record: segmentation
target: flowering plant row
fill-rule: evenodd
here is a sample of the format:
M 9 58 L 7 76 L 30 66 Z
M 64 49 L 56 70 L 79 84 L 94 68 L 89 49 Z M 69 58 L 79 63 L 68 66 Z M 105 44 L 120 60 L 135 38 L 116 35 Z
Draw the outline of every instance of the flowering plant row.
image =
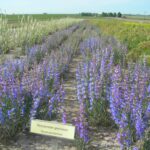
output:
M 109 38 L 101 38 L 95 37 L 85 40 L 81 45 L 81 51 L 83 58 L 83 62 L 78 66 L 76 74 L 77 86 L 77 95 L 81 108 L 79 118 L 78 116 L 76 124 L 78 131 L 78 135 L 85 143 L 89 141 L 89 137 L 88 132 L 89 126 L 101 125 L 105 126 L 112 125 L 112 119 L 114 122 L 119 128 L 117 137 L 121 147 L 121 149 L 132 147 L 135 143 L 143 138 L 145 132 L 149 125 L 150 115 L 150 75 L 149 68 L 142 64 L 126 64 L 125 57 L 127 52 L 126 48 L 119 43 L 113 39 Z M 80 119 L 84 116 L 87 119 Z
M 7 138 L 16 135 L 16 133 L 21 131 L 29 125 L 29 120 L 35 118 L 49 120 L 56 119 L 57 115 L 63 113 L 63 103 L 65 94 L 62 86 L 61 79 L 61 75 L 66 71 L 66 67 L 70 61 L 73 55 L 74 51 L 76 51 L 76 47 L 71 47 L 74 45 L 73 43 L 79 40 L 76 35 L 75 32 L 70 38 L 70 39 L 63 44 L 63 48 L 61 45 L 56 51 L 52 50 L 52 52 L 46 55 L 43 60 L 38 63 L 34 63 L 30 68 L 28 64 L 28 59 L 18 60 L 13 60 L 11 63 L 10 61 L 0 66 L 0 99 L 0 132 L 2 133 L 0 136 L 2 139 Z M 68 41 L 71 42 L 68 45 Z M 65 31 L 69 34 L 67 30 Z

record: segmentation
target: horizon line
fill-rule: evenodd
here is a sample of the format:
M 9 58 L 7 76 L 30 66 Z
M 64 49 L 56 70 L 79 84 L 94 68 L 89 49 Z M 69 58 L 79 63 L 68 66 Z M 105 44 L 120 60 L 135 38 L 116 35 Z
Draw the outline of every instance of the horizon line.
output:
M 90 12 L 86 11 L 88 12 L 84 12 L 72 13 L 50 13 L 46 12 L 40 13 L 5 13 L 1 12 L 0 14 L 7 15 L 36 15 L 41 14 L 39 15 L 45 14 L 50 15 L 54 14 L 52 15 L 73 15 L 78 14 L 78 15 L 82 13 L 89 13 L 98 14 L 102 14 L 103 12 L 108 13 L 118 13 L 119 12 L 123 14 L 124 15 L 137 15 L 146 16 L 150 16 L 150 14 L 138 13 L 123 13 L 119 11 L 115 12 L 114 11 L 112 12 L 108 12 L 104 11 L 100 13 L 96 12 Z

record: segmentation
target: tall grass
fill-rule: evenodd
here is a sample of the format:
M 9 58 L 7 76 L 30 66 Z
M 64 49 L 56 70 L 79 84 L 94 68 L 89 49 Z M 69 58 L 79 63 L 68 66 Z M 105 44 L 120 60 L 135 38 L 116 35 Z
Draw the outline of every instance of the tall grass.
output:
M 24 55 L 25 51 L 25 48 L 28 47 L 32 46 L 34 44 L 41 43 L 44 36 L 46 36 L 51 33 L 61 29 L 66 28 L 71 25 L 75 23 L 80 21 L 80 19 L 64 18 L 66 19 L 58 19 L 47 21 L 38 21 L 34 19 L 29 16 L 27 18 L 23 17 L 20 20 L 17 25 L 17 27 L 11 27 L 11 26 L 8 22 L 7 18 L 3 16 L 1 16 L 0 19 L 0 54 L 4 54 L 9 53 L 10 50 L 14 50 L 19 47 L 20 48 L 21 48 Z

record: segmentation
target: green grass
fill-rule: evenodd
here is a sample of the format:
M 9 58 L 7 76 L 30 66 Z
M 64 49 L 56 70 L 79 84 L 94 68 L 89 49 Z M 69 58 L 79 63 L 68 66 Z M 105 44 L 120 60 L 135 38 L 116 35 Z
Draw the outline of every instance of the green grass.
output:
M 25 14 L 25 15 L 6 15 L 6 17 L 9 21 L 10 22 L 15 22 L 21 19 L 19 18 L 22 18 L 24 16 L 25 18 L 29 16 L 37 20 L 41 20 L 39 21 L 45 20 L 43 21 L 53 19 L 58 19 L 63 18 L 68 16 L 64 14 L 65 15 L 61 14 L 57 14 L 59 15 L 53 14 L 54 15 L 44 14 L 27 14 L 29 15 Z
M 150 20 L 150 15 L 125 15 L 125 17 L 129 19 L 142 20 Z
M 4 16 L 9 20 L 9 23 L 14 23 L 18 21 L 24 16 L 27 18 L 27 16 L 29 16 L 37 20 L 43 21 L 53 19 L 58 19 L 67 17 L 82 18 L 86 18 L 84 19 L 89 18 L 87 19 L 100 18 L 98 17 L 102 18 L 103 17 L 97 16 L 99 17 L 85 16 L 81 16 L 81 14 L 48 14 L 44 13 L 46 14 L 42 13 L 44 14 L 21 14 L 3 15 Z M 150 15 L 130 15 L 124 14 L 126 15 L 122 15 L 124 16 L 128 19 L 143 20 L 150 20 Z
M 99 16 L 100 17 L 90 16 L 81 16 L 81 14 L 15 14 L 11 15 L 5 14 L 7 15 L 1 15 L 7 19 L 9 24 L 17 24 L 21 19 L 23 16 L 26 20 L 27 19 L 29 15 L 30 17 L 39 21 L 45 21 L 53 19 L 59 19 L 68 17 L 71 18 L 78 18 L 85 19 L 89 19 L 102 18 Z
M 78 14 L 16 14 L 12 15 L 3 15 L 4 18 L 5 16 L 8 20 L 8 23 L 16 23 L 21 20 L 22 16 L 23 17 L 27 18 L 29 16 L 34 19 L 41 21 L 45 21 L 53 19 L 57 19 L 69 17 L 73 18 L 77 18 L 82 17 Z

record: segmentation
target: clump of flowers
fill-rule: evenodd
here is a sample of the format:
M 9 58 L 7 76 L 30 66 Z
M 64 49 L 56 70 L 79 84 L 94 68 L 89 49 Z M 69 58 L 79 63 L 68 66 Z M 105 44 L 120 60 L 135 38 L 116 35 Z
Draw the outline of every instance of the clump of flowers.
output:
M 28 62 L 30 65 L 36 62 L 36 63 L 40 63 L 46 55 L 51 54 L 51 51 L 57 48 L 62 42 L 63 41 L 67 39 L 71 34 L 77 30 L 79 26 L 77 25 L 75 25 L 71 27 L 60 31 L 58 31 L 49 36 L 43 44 L 39 45 L 35 45 L 32 47 L 27 49 L 27 53 L 26 51 Z
M 3 139 L 13 136 L 18 132 L 19 132 L 25 128 L 26 124 L 29 119 L 30 109 L 32 104 L 32 100 L 31 95 L 27 89 L 23 84 L 22 82 L 23 72 L 25 70 L 24 65 L 24 63 L 20 61 L 19 61 L 8 65 L 8 64 L 1 68 L 0 77 L 0 131 L 1 133 L 0 138 L 4 138 Z
M 112 76 L 112 80 L 110 96 L 110 106 L 112 117 L 115 122 L 118 126 L 119 127 L 119 131 L 117 137 L 122 149 L 128 148 L 133 145 L 139 140 L 143 138 L 145 130 L 147 129 L 148 125 L 148 120 L 150 119 L 149 112 L 149 86 L 150 80 L 147 68 L 142 66 L 142 65 L 137 64 L 135 65 L 129 65 L 127 70 L 123 69 L 122 70 L 120 66 L 119 65 L 114 68 L 114 71 Z
M 77 86 L 77 95 L 79 104 L 82 98 L 84 100 L 82 101 L 86 104 L 85 108 L 86 112 L 88 115 L 88 122 L 94 125 L 106 125 L 104 126 L 110 125 L 111 121 L 110 117 L 110 113 L 108 112 L 109 104 L 108 97 L 110 82 L 110 77 L 112 73 L 113 63 L 114 59 L 114 55 L 113 48 L 109 45 L 108 47 L 107 44 L 104 48 L 104 43 L 103 39 L 97 38 L 91 38 L 84 41 L 81 45 L 81 51 L 83 58 L 83 62 L 78 66 L 76 74 Z
M 85 111 L 85 105 L 82 101 L 82 103 L 80 103 L 80 108 L 78 117 L 75 119 L 76 132 L 76 136 L 77 140 L 76 141 L 78 149 L 82 149 L 81 150 L 85 148 L 86 144 L 90 141 L 89 134 L 89 128 L 88 130 L 89 126 L 87 118 L 87 115 Z

